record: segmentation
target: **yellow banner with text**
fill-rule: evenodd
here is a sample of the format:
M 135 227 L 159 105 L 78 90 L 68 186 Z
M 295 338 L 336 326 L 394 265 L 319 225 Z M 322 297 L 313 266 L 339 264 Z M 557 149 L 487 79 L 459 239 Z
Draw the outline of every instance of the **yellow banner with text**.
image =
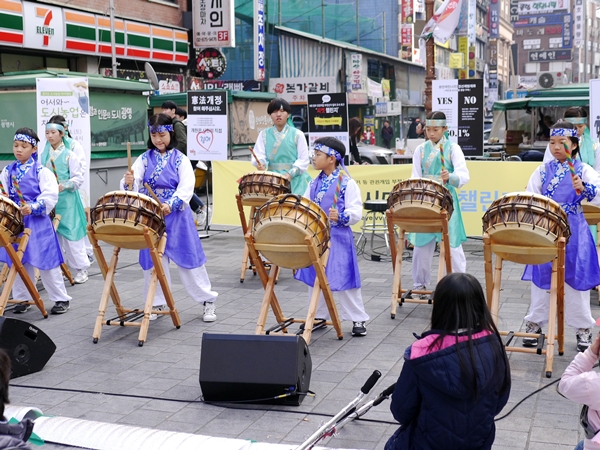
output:
M 493 201 L 507 193 L 525 190 L 529 178 L 539 163 L 499 161 L 467 161 L 470 176 L 470 180 L 458 193 L 467 236 L 482 236 L 482 216 Z M 213 161 L 213 224 L 240 226 L 240 218 L 235 198 L 238 191 L 238 180 L 245 174 L 256 171 L 249 161 Z M 411 176 L 412 165 L 358 165 L 349 167 L 350 174 L 360 187 L 363 200 L 386 200 L 395 184 Z M 318 173 L 311 167 L 308 173 L 314 178 Z M 354 231 L 360 231 L 362 221 L 353 227 Z M 249 219 L 249 206 L 246 210 L 246 219 Z

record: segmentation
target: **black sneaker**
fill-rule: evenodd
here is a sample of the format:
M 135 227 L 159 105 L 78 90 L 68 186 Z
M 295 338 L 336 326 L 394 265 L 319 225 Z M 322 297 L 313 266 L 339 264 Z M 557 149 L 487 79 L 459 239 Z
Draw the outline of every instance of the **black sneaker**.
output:
M 353 336 L 366 336 L 367 332 L 366 326 L 364 321 L 360 322 L 353 322 L 352 335 Z
M 16 305 L 13 310 L 13 313 L 19 314 L 27 312 L 30 309 L 31 305 L 26 302 L 24 302 Z
M 592 334 L 589 328 L 580 328 L 576 331 L 577 345 L 577 350 L 580 352 L 584 352 L 592 343 Z
M 525 332 L 533 334 L 541 334 L 542 330 L 540 326 L 536 323 L 527 321 L 526 324 L 526 328 Z M 522 342 L 523 347 L 536 347 L 538 344 L 538 338 L 530 337 L 523 337 Z
M 51 313 L 54 314 L 63 314 L 67 312 L 69 310 L 70 306 L 69 301 L 57 301 L 53 307 L 52 306 Z

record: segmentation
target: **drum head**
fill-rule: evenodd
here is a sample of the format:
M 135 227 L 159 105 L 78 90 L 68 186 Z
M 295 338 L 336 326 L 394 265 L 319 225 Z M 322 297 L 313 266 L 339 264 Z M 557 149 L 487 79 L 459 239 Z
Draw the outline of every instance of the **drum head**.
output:
M 305 239 L 308 235 L 305 229 L 297 224 L 282 221 L 280 222 L 269 222 L 260 227 L 254 234 L 254 239 L 257 244 L 262 243 L 275 244 L 283 246 L 296 245 L 305 245 Z M 308 267 L 313 264 L 308 253 L 304 252 L 281 252 L 262 250 L 260 252 L 267 260 L 280 267 L 294 270 Z

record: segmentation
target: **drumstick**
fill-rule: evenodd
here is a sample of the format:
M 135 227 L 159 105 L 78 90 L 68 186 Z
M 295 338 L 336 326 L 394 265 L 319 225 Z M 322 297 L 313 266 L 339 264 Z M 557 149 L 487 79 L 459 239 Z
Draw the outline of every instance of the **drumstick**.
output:
M 128 167 L 128 171 L 131 172 L 132 170 L 132 166 L 131 147 L 131 143 L 129 142 L 127 142 L 127 151 Z M 129 189 L 132 189 L 132 183 L 129 184 Z
M 576 174 L 573 161 L 571 155 L 571 150 L 566 142 L 563 142 L 563 144 L 565 149 L 568 165 L 571 173 L 571 177 L 573 181 L 576 175 Z M 576 189 L 576 194 L 580 196 L 581 193 L 579 189 Z
M 12 175 L 12 179 L 14 187 L 16 191 L 20 201 L 23 206 L 26 204 L 21 190 L 19 184 L 15 175 Z
M 253 149 L 254 148 L 250 146 L 248 147 L 251 153 L 251 154 L 258 165 L 262 165 L 256 155 Z
M 57 183 L 59 183 L 59 179 L 56 168 L 55 163 L 53 159 L 50 159 L 53 172 L 55 176 Z
M 144 185 L 150 194 L 159 204 L 159 205 L 163 205 L 161 201 L 156 195 L 148 183 L 144 183 Z
M 333 202 L 333 206 L 332 206 L 334 210 L 337 210 L 337 205 L 341 189 L 341 185 L 343 176 L 341 172 L 340 173 L 338 179 L 338 184 L 337 182 L 336 190 L 334 196 Z
M 0 195 L 8 195 L 5 190 L 2 182 L 0 178 Z

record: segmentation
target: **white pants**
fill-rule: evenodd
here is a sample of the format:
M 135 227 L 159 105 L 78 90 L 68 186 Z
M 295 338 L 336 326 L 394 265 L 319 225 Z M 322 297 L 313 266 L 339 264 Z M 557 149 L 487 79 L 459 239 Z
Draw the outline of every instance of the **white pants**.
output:
M 209 302 L 214 302 L 219 294 L 211 290 L 211 284 L 205 266 L 203 265 L 199 267 L 191 269 L 187 269 L 177 266 L 179 271 L 180 278 L 185 289 L 189 296 L 194 300 L 200 303 Z M 166 300 L 159 283 L 158 283 L 154 299 L 153 306 L 166 305 Z M 152 269 L 144 270 L 144 301 L 147 297 L 151 279 Z M 171 286 L 171 280 L 169 266 L 169 258 L 163 255 L 162 262 L 163 267 L 169 286 Z
M 64 283 L 61 270 L 59 266 L 49 270 L 40 270 L 40 274 L 43 285 L 48 294 L 49 300 L 54 302 L 61 301 L 70 301 L 71 297 L 67 293 Z M 13 299 L 18 300 L 33 300 L 30 294 L 20 276 L 17 274 L 13 288 Z M 24 266 L 31 280 L 35 285 L 35 269 L 30 263 L 25 263 Z
M 347 321 L 360 322 L 369 320 L 369 316 L 365 311 L 361 293 L 361 288 L 355 288 L 336 292 L 338 297 L 338 302 L 341 312 L 341 321 Z M 330 319 L 330 315 L 322 292 L 321 292 L 315 318 L 321 318 Z M 313 287 L 308 286 L 309 302 L 313 292 Z
M 87 234 L 83 237 L 85 249 L 86 254 L 90 256 L 94 256 L 93 246 L 91 244 L 87 235 Z
M 412 261 L 412 274 L 414 287 L 423 286 L 428 287 L 431 277 L 431 269 L 436 242 L 434 238 L 433 240 L 423 246 L 418 247 L 414 246 Z M 462 245 L 455 248 L 450 248 L 452 268 L 453 272 L 465 273 L 466 269 L 466 259 Z M 446 264 L 440 259 L 440 264 Z
M 68 265 L 75 270 L 87 270 L 90 266 L 90 262 L 86 252 L 85 241 L 85 237 L 77 241 L 72 241 L 68 240 L 58 233 L 59 242 Z
M 564 307 L 565 311 L 565 320 L 568 325 L 576 329 L 581 328 L 592 328 L 596 322 L 591 315 L 590 300 L 590 291 L 579 291 L 574 289 L 565 283 Z M 539 288 L 533 283 L 531 283 L 531 301 L 528 314 L 525 318 L 526 321 L 534 322 L 541 326 L 547 323 L 549 318 L 549 311 L 550 293 L 544 289 Z

